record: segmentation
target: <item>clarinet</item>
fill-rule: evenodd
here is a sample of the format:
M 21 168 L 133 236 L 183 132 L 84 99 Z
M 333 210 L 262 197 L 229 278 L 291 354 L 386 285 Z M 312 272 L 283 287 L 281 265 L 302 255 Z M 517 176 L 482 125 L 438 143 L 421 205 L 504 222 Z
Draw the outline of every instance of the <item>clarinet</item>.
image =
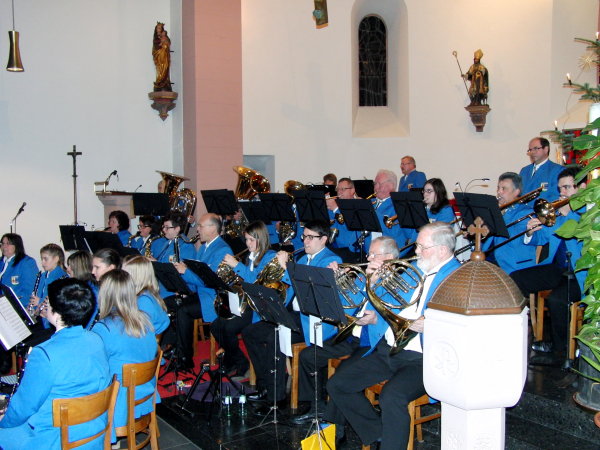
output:
M 37 275 L 34 287 L 32 293 L 30 297 L 33 297 L 37 295 L 37 292 L 43 272 L 39 271 Z M 35 311 L 36 305 L 32 305 L 30 302 L 27 307 L 27 311 L 29 315 L 30 315 L 34 322 L 37 322 Z
M 22 366 L 18 374 L 17 375 L 17 381 L 13 385 L 12 390 L 4 409 L 6 410 L 17 389 L 20 384 L 21 381 L 24 374 L 26 364 L 28 360 L 29 355 L 34 347 L 30 347 L 28 352 L 27 353 L 23 358 L 22 362 Z
M 180 254 L 179 237 L 175 237 L 174 240 L 173 245 L 174 243 L 174 253 L 173 262 L 176 263 L 181 263 Z

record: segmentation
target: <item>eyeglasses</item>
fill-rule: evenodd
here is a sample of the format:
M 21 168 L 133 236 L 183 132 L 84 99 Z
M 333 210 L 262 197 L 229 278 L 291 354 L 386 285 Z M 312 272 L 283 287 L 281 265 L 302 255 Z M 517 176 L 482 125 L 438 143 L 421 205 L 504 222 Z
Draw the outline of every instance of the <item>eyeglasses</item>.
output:
M 388 183 L 391 181 L 389 180 L 382 182 L 375 182 L 374 181 L 373 186 L 382 186 L 386 183 Z
M 161 228 L 164 230 L 173 229 L 176 227 L 163 225 Z
M 353 189 L 349 187 L 346 188 L 337 188 L 336 191 L 338 193 L 340 193 L 346 190 Z
M 382 256 L 387 254 L 380 253 L 376 254 L 372 253 L 369 253 L 367 256 L 367 258 L 375 258 L 377 256 Z
M 325 236 L 323 235 L 304 235 L 304 233 L 301 237 L 301 240 L 304 241 L 306 240 L 311 241 L 315 239 L 319 239 Z
M 428 247 L 424 247 L 422 244 L 418 243 L 416 243 L 416 247 L 421 251 L 423 251 L 435 247 L 439 245 L 433 245 Z
M 210 226 L 215 226 L 214 224 L 210 223 L 208 224 L 200 224 L 198 225 L 201 229 L 202 228 Z
M 569 190 L 575 187 L 575 185 L 561 185 L 563 186 L 558 186 L 560 192 L 561 189 L 562 190 Z
M 535 147 L 531 149 L 526 150 L 528 151 L 526 152 L 529 153 L 534 151 L 538 151 L 544 148 L 542 147 Z
M 138 229 L 147 228 L 151 228 L 150 226 L 144 225 L 138 225 L 137 227 Z
M 401 163 L 400 166 L 413 165 L 413 163 L 409 163 L 411 162 L 407 163 Z
M 429 194 L 434 193 L 434 190 L 432 189 L 425 189 L 421 192 L 424 194 Z

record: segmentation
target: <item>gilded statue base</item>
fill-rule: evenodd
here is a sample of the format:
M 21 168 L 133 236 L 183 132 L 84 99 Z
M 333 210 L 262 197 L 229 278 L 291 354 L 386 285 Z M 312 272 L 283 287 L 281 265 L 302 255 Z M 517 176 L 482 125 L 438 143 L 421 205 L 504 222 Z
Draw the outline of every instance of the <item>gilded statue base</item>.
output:
M 486 114 L 492 109 L 487 105 L 479 105 L 475 106 L 471 105 L 464 108 L 469 112 L 472 122 L 475 126 L 477 132 L 482 132 L 484 127 L 486 123 Z
M 166 91 L 159 91 L 157 92 L 152 92 L 148 94 L 149 98 L 153 101 L 151 107 L 159 112 L 159 117 L 164 121 L 168 116 L 168 112 L 176 107 L 175 101 L 178 97 L 178 94 L 176 92 Z

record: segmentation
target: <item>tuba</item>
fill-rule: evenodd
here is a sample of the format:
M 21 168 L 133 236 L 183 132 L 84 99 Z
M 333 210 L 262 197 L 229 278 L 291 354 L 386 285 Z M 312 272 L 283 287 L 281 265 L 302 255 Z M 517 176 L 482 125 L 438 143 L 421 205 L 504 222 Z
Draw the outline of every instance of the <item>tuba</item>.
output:
M 221 262 L 218 267 L 216 273 L 222 281 L 229 285 L 234 293 L 236 293 L 239 298 L 240 304 L 240 310 L 243 314 L 248 304 L 248 297 L 241 287 L 242 278 L 234 272 L 230 266 L 223 262 Z M 214 300 L 214 307 L 215 311 L 220 318 L 225 320 L 229 320 L 235 317 L 230 308 L 229 303 L 229 291 L 219 291 Z M 239 261 L 241 256 L 249 250 L 247 248 L 234 256 Z
M 419 333 L 408 329 L 414 321 L 406 319 L 394 313 L 391 309 L 404 309 L 418 302 L 423 290 L 424 281 L 420 273 L 410 262 L 419 258 L 415 257 L 408 259 L 399 259 L 389 260 L 367 279 L 366 289 L 369 300 L 375 309 L 389 325 L 394 335 L 394 345 L 390 351 L 390 355 L 394 355 L 404 348 L 413 337 Z M 394 304 L 383 301 L 375 291 L 382 287 L 398 304 Z M 399 292 L 406 294 L 412 290 L 416 290 L 417 294 L 414 300 L 406 301 Z M 372 279 L 375 273 L 380 278 L 373 284 Z
M 255 195 L 263 193 L 270 193 L 270 183 L 268 179 L 252 169 L 240 166 L 234 166 L 233 169 L 238 175 L 238 181 L 235 193 L 237 200 L 251 200 Z
M 170 206 L 172 210 L 178 211 L 188 216 L 192 214 L 196 206 L 197 196 L 193 190 L 186 188 L 177 191 L 177 189 L 182 182 L 190 179 L 182 176 L 172 174 L 167 172 L 155 171 L 162 175 L 163 181 L 163 192 L 169 195 Z

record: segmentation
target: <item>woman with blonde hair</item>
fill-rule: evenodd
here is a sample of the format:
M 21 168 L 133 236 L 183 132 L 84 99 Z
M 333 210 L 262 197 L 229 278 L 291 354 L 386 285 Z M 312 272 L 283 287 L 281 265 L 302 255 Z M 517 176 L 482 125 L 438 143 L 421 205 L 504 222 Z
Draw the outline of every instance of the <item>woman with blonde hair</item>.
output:
M 137 304 L 139 309 L 147 314 L 154 328 L 155 334 L 161 334 L 167 329 L 170 323 L 165 303 L 159 293 L 159 286 L 155 276 L 152 264 L 148 259 L 141 255 L 130 258 L 125 258 L 123 265 L 123 270 L 129 273 L 134 283 L 137 296 Z
M 100 321 L 94 326 L 93 331 L 99 335 L 104 342 L 109 362 L 110 375 L 116 374 L 119 381 L 122 382 L 122 372 L 124 364 L 146 362 L 156 358 L 157 346 L 153 327 L 146 313 L 139 310 L 137 304 L 137 292 L 132 277 L 126 272 L 120 269 L 113 269 L 101 276 L 98 299 L 100 307 Z M 127 410 L 126 389 L 120 389 L 117 399 L 114 415 L 114 427 L 125 426 L 127 421 Z M 153 379 L 149 382 L 136 388 L 136 400 L 144 397 L 154 392 L 157 380 Z M 135 417 L 137 418 L 152 411 L 152 398 L 147 399 L 149 400 L 135 407 Z M 116 443 L 116 437 L 113 431 L 112 443 Z

